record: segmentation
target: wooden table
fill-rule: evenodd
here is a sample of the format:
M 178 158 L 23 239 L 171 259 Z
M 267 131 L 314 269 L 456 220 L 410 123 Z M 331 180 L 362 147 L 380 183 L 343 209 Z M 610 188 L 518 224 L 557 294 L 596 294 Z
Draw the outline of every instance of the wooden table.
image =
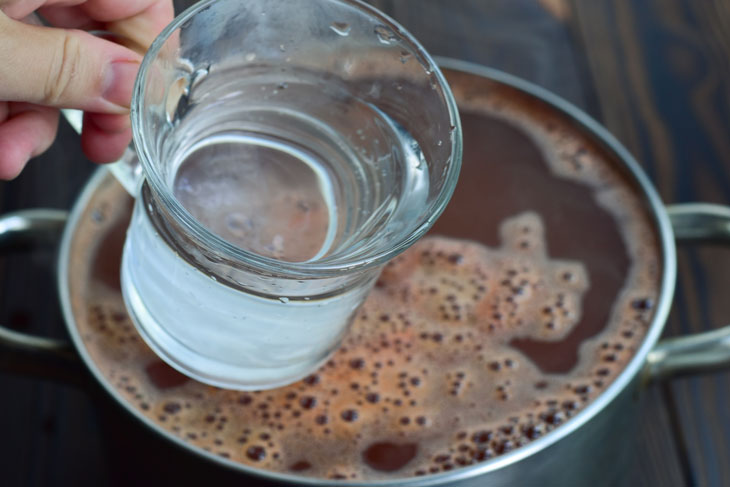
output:
M 726 0 L 438 0 L 379 0 L 371 2 L 394 17 L 415 35 L 432 54 L 459 58 L 495 67 L 537 83 L 576 104 L 608 127 L 643 165 L 665 202 L 708 201 L 727 204 L 730 197 L 730 3 Z M 0 419 L 0 466 L 4 485 L 101 485 L 109 483 L 111 475 L 96 422 L 98 412 L 86 392 L 68 386 L 0 374 L 0 388 L 3 392 Z M 675 380 L 649 389 L 638 435 L 639 453 L 630 484 L 654 486 L 730 486 L 730 373 L 720 372 L 704 376 Z M 53 252 L 42 252 L 31 256 L 13 255 L 0 259 L 0 321 L 18 330 L 63 337 L 65 333 L 56 296 Z M 724 291 L 730 281 L 730 252 L 720 247 L 680 250 L 679 277 L 674 308 L 666 329 L 667 336 L 709 329 L 730 321 L 730 301 Z M 75 134 L 64 124 L 55 145 L 46 154 L 33 161 L 17 180 L 0 184 L 0 211 L 38 207 L 69 208 L 94 166 L 82 157 Z

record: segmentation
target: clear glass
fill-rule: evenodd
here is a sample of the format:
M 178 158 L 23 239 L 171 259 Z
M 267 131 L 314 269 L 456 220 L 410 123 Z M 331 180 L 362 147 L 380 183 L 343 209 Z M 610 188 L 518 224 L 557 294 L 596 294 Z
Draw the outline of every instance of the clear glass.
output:
M 184 373 L 209 384 L 238 389 L 269 389 L 300 379 L 320 366 L 338 345 L 359 305 L 363 302 L 384 264 L 424 234 L 442 211 L 455 187 L 461 160 L 461 134 L 455 102 L 438 68 L 419 44 L 397 24 L 364 3 L 349 0 L 212 0 L 201 2 L 179 16 L 153 44 L 142 63 L 132 102 L 132 121 L 135 144 L 145 176 L 125 245 L 122 267 L 122 290 L 130 313 L 144 339 L 166 361 Z

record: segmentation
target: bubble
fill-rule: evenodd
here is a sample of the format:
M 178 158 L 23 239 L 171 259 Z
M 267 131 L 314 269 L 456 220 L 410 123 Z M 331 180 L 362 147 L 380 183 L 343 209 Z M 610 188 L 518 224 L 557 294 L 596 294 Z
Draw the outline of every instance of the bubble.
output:
M 170 414 L 174 414 L 180 411 L 181 407 L 180 403 L 174 402 L 168 402 L 163 406 L 163 410 L 167 413 Z
M 544 429 L 542 425 L 538 424 L 529 424 L 523 428 L 523 433 L 529 440 L 534 440 L 540 437 L 544 434 Z
M 315 418 L 315 422 L 319 425 L 324 425 L 328 423 L 328 417 L 325 415 L 319 415 Z
M 444 463 L 451 459 L 451 455 L 447 454 L 441 454 L 434 457 L 433 461 L 437 463 Z
M 365 361 L 361 358 L 354 358 L 350 360 L 349 364 L 352 369 L 358 370 L 364 368 L 365 364 Z
M 512 450 L 515 446 L 513 442 L 509 440 L 503 440 L 495 445 L 494 448 L 495 453 L 499 454 L 503 454 Z
M 379 402 L 380 400 L 380 396 L 379 394 L 374 392 L 369 392 L 371 393 L 367 393 L 365 397 L 368 402 L 374 404 Z
M 348 422 L 353 422 L 357 420 L 358 418 L 358 414 L 357 410 L 352 409 L 348 409 L 343 411 L 342 410 L 341 417 L 342 419 Z
M 492 431 L 487 430 L 482 430 L 474 433 L 471 438 L 474 443 L 486 443 L 490 441 L 493 437 Z
M 572 411 L 576 410 L 579 406 L 578 403 L 572 400 L 565 400 L 561 405 L 562 408 L 567 411 Z
M 302 408 L 306 409 L 310 409 L 314 408 L 317 404 L 317 398 L 313 396 L 305 396 L 301 398 L 299 402 Z
M 246 455 L 249 459 L 257 462 L 263 460 L 266 456 L 266 451 L 264 447 L 257 445 L 253 445 L 246 450 Z
M 293 471 L 294 472 L 300 472 L 311 469 L 313 465 L 309 462 L 305 460 L 301 460 L 296 462 L 289 466 L 289 470 Z
M 641 311 L 645 311 L 649 310 L 653 308 L 653 303 L 652 299 L 648 298 L 639 298 L 641 299 L 636 299 L 631 302 L 632 307 L 637 310 Z

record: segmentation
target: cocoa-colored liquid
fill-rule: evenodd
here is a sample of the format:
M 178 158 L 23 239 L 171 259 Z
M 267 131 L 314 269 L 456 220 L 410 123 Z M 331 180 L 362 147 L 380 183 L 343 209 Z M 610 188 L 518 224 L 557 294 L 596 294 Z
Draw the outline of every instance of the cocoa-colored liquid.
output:
M 429 236 L 387 265 L 340 349 L 323 368 L 304 380 L 277 390 L 248 393 L 221 390 L 189 380 L 162 363 L 141 341 L 125 312 L 118 285 L 119 256 L 131 206 L 123 190 L 109 178 L 100 185 L 78 225 L 71 252 L 69 287 L 80 337 L 99 370 L 127 402 L 154 423 L 198 449 L 258 468 L 320 478 L 379 479 L 426 475 L 477 463 L 514 450 L 565 423 L 605 389 L 627 364 L 640 344 L 652 317 L 662 270 L 656 233 L 638 192 L 605 152 L 562 115 L 521 93 L 477 78 L 446 71 L 462 110 L 465 154 L 462 174 L 453 200 Z

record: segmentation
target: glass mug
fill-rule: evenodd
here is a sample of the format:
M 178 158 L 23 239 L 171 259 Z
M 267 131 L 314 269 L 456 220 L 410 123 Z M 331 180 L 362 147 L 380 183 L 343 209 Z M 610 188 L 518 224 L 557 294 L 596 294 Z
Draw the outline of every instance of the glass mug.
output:
M 383 265 L 422 236 L 443 210 L 454 189 L 461 161 L 461 134 L 455 101 L 437 66 L 416 40 L 390 19 L 358 0 L 208 0 L 195 5 L 176 18 L 153 43 L 142 62 L 133 94 L 131 113 L 135 152 L 130 150 L 112 169 L 136 200 L 124 247 L 121 274 L 123 296 L 128 310 L 143 339 L 168 364 L 201 382 L 232 389 L 267 389 L 293 382 L 316 370 L 337 348 L 353 316 L 375 282 Z

